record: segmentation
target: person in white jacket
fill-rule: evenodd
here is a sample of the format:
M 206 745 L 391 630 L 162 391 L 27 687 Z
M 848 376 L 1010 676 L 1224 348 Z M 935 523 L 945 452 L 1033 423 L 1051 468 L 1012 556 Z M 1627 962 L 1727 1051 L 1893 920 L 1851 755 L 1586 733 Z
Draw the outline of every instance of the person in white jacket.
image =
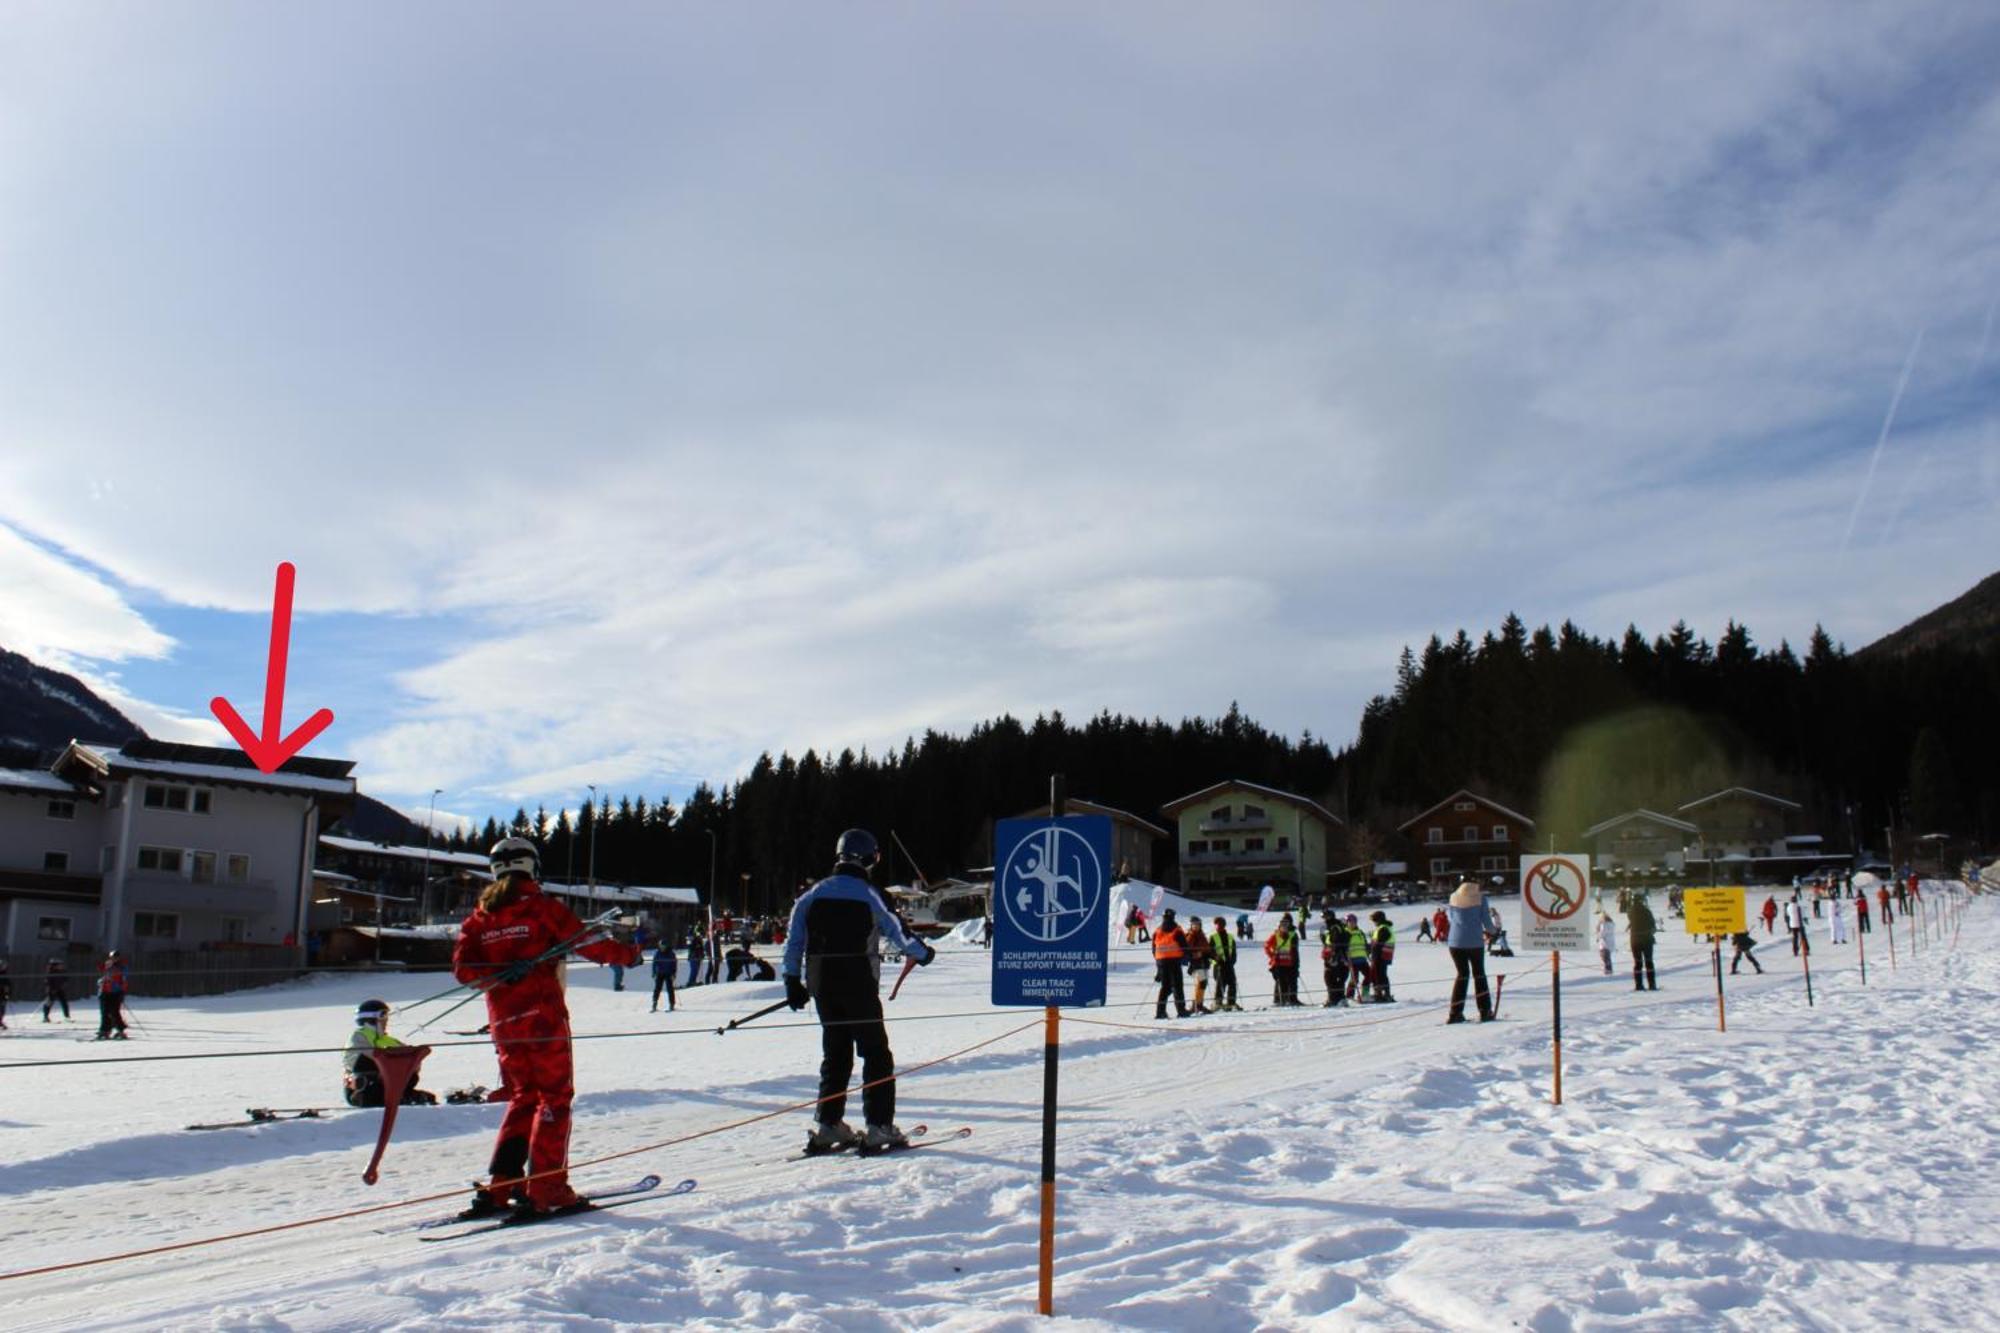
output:
M 1848 917 L 1846 900 L 1835 898 L 1831 904 L 1831 943 L 1842 944 L 1848 942 Z
M 1595 933 L 1597 946 L 1605 975 L 1613 975 L 1613 953 L 1615 946 L 1615 926 L 1609 915 L 1600 909 L 1598 913 Z
M 1789 932 L 1793 956 L 1798 956 L 1804 947 L 1809 947 L 1805 940 L 1804 913 L 1802 903 L 1796 894 L 1783 905 L 1783 918 Z

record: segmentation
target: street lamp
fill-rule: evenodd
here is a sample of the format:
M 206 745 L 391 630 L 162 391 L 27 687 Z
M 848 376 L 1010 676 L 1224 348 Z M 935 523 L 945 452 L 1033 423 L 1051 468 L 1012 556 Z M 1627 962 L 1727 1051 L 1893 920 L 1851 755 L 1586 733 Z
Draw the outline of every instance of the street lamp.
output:
M 715 946 L 714 915 L 716 884 L 717 842 L 715 829 L 711 826 L 705 830 L 711 845 L 710 873 L 708 879 L 708 904 L 707 908 L 709 945 L 712 952 Z M 715 960 L 711 951 L 710 968 L 711 979 L 715 974 Z
M 430 877 L 432 840 L 434 833 L 435 809 L 437 798 L 441 793 L 441 789 L 432 789 L 426 825 L 426 841 L 420 904 L 427 924 L 430 920 L 432 911 L 429 894 L 431 890 Z
M 591 914 L 595 915 L 597 911 L 595 889 L 595 845 L 600 812 L 596 809 L 596 795 L 597 789 L 594 784 L 587 784 L 591 797 L 593 812 L 588 860 L 589 894 Z

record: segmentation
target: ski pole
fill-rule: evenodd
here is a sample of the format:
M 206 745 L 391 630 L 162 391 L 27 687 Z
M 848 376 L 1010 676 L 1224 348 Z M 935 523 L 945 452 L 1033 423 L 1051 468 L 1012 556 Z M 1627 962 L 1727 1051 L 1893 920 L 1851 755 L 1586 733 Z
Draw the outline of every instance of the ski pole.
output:
M 612 908 L 584 923 L 582 929 L 527 961 L 531 967 L 554 959 L 584 941 L 588 936 L 610 924 L 617 917 L 619 909 Z M 469 988 L 483 994 L 494 978 L 485 977 L 468 982 L 459 983 L 436 994 L 407 1004 L 404 1008 L 413 1008 L 445 999 Z
M 750 1014 L 730 1021 L 725 1025 L 715 1029 L 716 1035 L 726 1035 L 727 1032 L 786 1007 L 789 1003 L 789 999 L 781 999 Z

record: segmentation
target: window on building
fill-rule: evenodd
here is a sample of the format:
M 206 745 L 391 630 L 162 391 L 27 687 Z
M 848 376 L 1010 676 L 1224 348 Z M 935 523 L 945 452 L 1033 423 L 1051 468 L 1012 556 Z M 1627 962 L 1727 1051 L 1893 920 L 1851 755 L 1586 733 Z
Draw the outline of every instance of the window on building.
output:
M 1214 841 L 1211 845 L 1212 850 L 1217 853 L 1225 854 L 1230 852 L 1232 845 L 1230 840 L 1225 839 Z
M 1212 820 L 1226 822 L 1232 819 L 1233 807 L 1225 805 L 1214 809 L 1209 813 Z
M 1265 851 L 1265 839 L 1261 837 L 1245 838 L 1243 848 L 1246 852 L 1253 851 Z
M 1266 812 L 1264 808 L 1258 806 L 1246 804 L 1243 809 L 1243 818 L 1247 820 L 1266 818 Z
M 248 880 L 250 873 L 250 859 L 247 854 L 229 853 L 226 860 L 226 875 L 229 882 L 242 882 Z
M 1289 836 L 1279 836 L 1277 839 L 1276 849 L 1281 852 L 1289 850 L 1290 844 Z
M 1507 841 L 1509 834 L 1507 824 L 1496 824 L 1492 826 L 1491 836 L 1493 841 Z
M 134 916 L 134 935 L 139 938 L 172 940 L 178 937 L 178 915 L 173 913 L 137 912 Z
M 215 881 L 217 859 L 215 852 L 195 851 L 190 854 L 191 862 L 191 879 L 197 883 L 211 883 Z
M 1438 826 L 1431 826 L 1426 831 L 1426 843 L 1432 845 L 1441 844 L 1444 840 L 1444 830 Z
M 1433 858 L 1430 863 L 1430 873 L 1434 876 L 1440 876 L 1450 873 L 1451 865 L 1449 858 Z
M 179 849 L 151 847 L 139 847 L 137 855 L 137 869 L 176 874 L 181 873 L 183 864 L 183 852 Z
M 1199 855 L 1207 853 L 1210 849 L 1210 843 L 1205 840 L 1191 840 L 1187 845 L 1188 855 Z
M 1469 842 L 1475 842 L 1479 840 L 1478 826 L 1469 824 L 1462 827 L 1462 841 Z
M 66 872 L 69 867 L 69 854 L 65 851 L 49 851 L 44 854 L 43 871 L 48 872 Z
M 236 917 L 223 917 L 222 922 L 224 942 L 241 943 L 248 941 L 248 923 L 246 918 Z
M 112 844 L 104 844 L 100 850 L 100 873 L 109 873 L 115 863 L 116 853 L 116 847 Z
M 71 938 L 72 919 L 68 917 L 45 916 L 37 918 L 37 939 L 47 941 L 67 941 Z
M 1462 800 L 1454 803 L 1453 808 L 1455 812 L 1469 812 L 1476 808 L 1474 802 L 1467 800 Z
M 48 801 L 47 808 L 47 815 L 51 818 L 67 820 L 74 819 L 75 815 L 75 802 L 69 799 L 53 798 Z
M 212 791 L 205 789 L 195 789 L 192 794 L 192 809 L 195 814 L 207 814 L 211 812 L 212 804 Z

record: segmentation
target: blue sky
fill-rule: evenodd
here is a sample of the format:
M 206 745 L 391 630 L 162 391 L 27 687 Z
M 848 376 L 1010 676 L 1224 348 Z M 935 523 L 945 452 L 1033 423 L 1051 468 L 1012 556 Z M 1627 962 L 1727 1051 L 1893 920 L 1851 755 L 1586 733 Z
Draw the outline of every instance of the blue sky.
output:
M 291 715 L 328 705 L 339 720 L 314 751 L 355 758 L 376 795 L 471 815 L 573 801 L 587 783 L 657 795 L 740 774 L 760 750 L 884 746 L 1006 712 L 1216 714 L 1234 700 L 1270 726 L 1345 739 L 1404 645 L 1504 616 L 1657 632 L 1683 616 L 1712 638 L 1732 616 L 1769 644 L 1826 627 L 1860 645 L 1991 574 L 2000 486 L 2000 238 L 2000 19 L 1987 4 L 1593 6 L 1465 4 L 1378 10 L 1314 5 L 560 6 L 14 8 L 0 78 L 0 590 L 0 643 L 103 684 L 156 733 L 212 737 L 211 694 L 257 709 L 273 567 L 299 566 Z

